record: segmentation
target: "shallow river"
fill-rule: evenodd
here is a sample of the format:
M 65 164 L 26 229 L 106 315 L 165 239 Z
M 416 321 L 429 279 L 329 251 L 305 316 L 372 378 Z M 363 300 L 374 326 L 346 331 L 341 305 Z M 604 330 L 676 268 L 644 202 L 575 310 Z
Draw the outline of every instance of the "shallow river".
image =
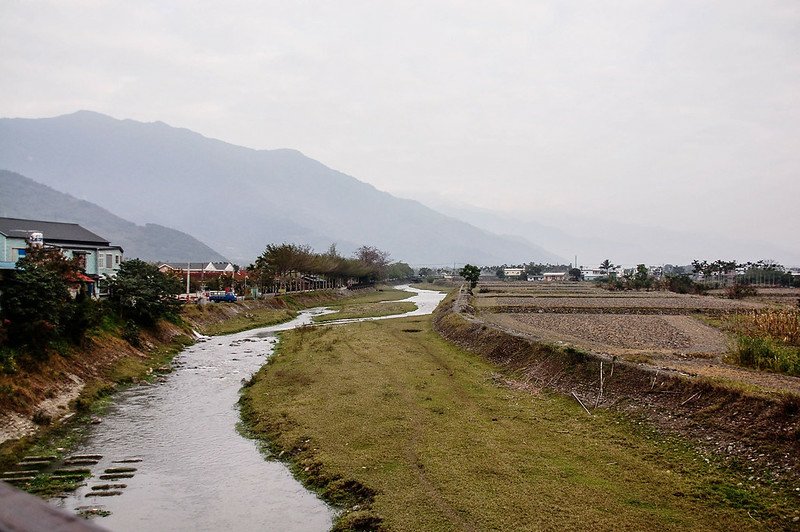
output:
M 263 458 L 256 442 L 240 435 L 235 428 L 240 420 L 237 402 L 242 382 L 260 368 L 272 353 L 277 342 L 276 333 L 310 323 L 313 316 L 327 312 L 321 308 L 302 312 L 296 319 L 281 325 L 211 338 L 185 349 L 173 362 L 174 371 L 157 384 L 133 387 L 120 392 L 100 424 L 92 426 L 87 437 L 72 454 L 102 455 L 101 461 L 92 467 L 93 478 L 84 487 L 53 503 L 74 512 L 87 507 L 111 512 L 108 516 L 95 518 L 96 524 L 118 531 L 217 530 L 237 531 L 254 530 L 311 531 L 330 529 L 334 511 L 295 480 L 283 463 Z M 437 292 L 400 287 L 416 293 L 410 300 L 419 308 L 402 316 L 430 314 L 444 296 Z M 132 476 L 108 480 L 98 478 L 107 468 L 136 468 L 123 474 Z M 117 495 L 99 497 L 92 488 L 110 484 Z

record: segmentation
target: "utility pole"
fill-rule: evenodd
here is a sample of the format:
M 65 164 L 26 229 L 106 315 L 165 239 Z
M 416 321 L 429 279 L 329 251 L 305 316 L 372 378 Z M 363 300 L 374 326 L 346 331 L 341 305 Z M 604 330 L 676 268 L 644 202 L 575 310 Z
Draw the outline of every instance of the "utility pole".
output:
M 188 295 L 190 291 L 190 262 L 187 262 L 187 266 L 186 287 L 186 293 L 188 297 Z

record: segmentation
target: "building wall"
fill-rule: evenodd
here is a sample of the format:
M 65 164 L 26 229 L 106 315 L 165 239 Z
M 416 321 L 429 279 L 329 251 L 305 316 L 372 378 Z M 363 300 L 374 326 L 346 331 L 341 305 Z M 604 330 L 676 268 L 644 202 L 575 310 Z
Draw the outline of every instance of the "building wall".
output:
M 102 250 L 102 249 L 97 252 L 97 258 L 95 263 L 97 268 L 97 275 L 102 276 L 106 275 L 115 276 L 123 259 L 122 254 L 118 249 Z
M 27 247 L 27 243 L 25 239 L 16 237 L 7 237 L 3 235 L 0 235 L 3 241 L 2 251 L 2 255 L 0 258 L 3 262 L 16 262 L 22 255 L 18 254 L 20 250 L 24 251 Z
M 85 273 L 88 275 L 98 275 L 102 277 L 104 275 L 115 275 L 118 270 L 123 259 L 122 254 L 118 249 L 101 250 L 63 247 L 62 251 L 67 258 L 72 258 L 77 254 L 83 254 L 85 258 Z M 0 261 L 7 262 L 16 263 L 21 257 L 20 251 L 24 252 L 27 247 L 27 242 L 24 238 L 0 236 L 0 245 Z

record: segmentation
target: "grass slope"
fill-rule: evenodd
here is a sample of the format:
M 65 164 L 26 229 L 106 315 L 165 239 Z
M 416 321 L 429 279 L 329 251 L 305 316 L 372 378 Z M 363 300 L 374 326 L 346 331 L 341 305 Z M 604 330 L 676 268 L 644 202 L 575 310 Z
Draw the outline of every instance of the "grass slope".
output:
M 343 308 L 337 312 L 314 317 L 314 322 L 327 322 L 342 319 L 346 319 L 372 317 L 380 317 L 401 314 L 413 311 L 417 309 L 416 303 L 401 301 L 399 302 L 371 303 L 361 304 L 353 304 Z
M 337 524 L 337 528 L 382 527 L 394 530 L 536 530 L 545 529 L 620 530 L 686 530 L 753 529 L 781 503 L 738 483 L 737 479 L 705 462 L 680 442 L 662 440 L 613 414 L 600 412 L 590 417 L 572 400 L 560 396 L 536 395 L 509 388 L 493 365 L 444 341 L 431 329 L 429 316 L 361 323 L 338 327 L 304 328 L 285 333 L 276 355 L 252 380 L 242 394 L 242 413 L 253 431 L 290 462 L 296 475 L 331 501 L 346 507 Z

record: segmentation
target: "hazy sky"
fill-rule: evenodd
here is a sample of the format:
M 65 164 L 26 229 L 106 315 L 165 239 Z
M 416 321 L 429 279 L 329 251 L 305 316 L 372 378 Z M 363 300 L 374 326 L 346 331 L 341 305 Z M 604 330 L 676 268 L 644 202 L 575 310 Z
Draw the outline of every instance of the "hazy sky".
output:
M 159 120 L 237 144 L 258 148 L 294 147 L 332 167 L 399 195 L 424 199 L 427 194 L 490 209 L 535 214 L 561 210 L 619 220 L 759 237 L 800 249 L 800 1 L 773 1 L 485 2 L 352 2 L 198 2 L 26 1 L 0 0 L 0 116 L 48 117 L 84 109 L 146 121 Z

